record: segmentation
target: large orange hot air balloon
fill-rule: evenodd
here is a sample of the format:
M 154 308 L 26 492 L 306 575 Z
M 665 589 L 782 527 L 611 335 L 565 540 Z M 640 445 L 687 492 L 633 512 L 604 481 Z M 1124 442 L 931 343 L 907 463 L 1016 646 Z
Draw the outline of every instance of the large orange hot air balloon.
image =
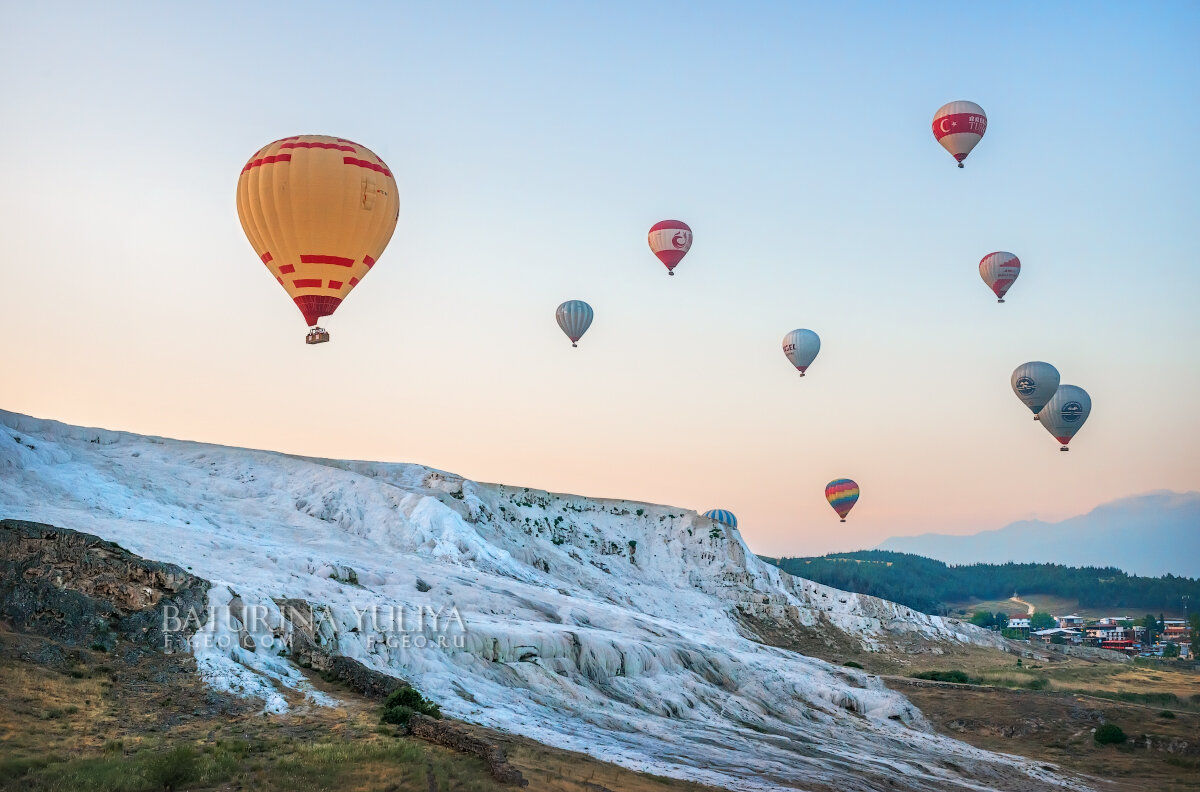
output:
M 321 316 L 330 316 L 380 258 L 394 231 L 399 214 L 398 186 L 388 166 L 368 148 L 344 139 L 319 135 L 300 135 L 276 141 L 259 150 L 242 169 L 237 188 L 237 209 L 244 231 L 257 254 L 299 308 L 310 328 L 307 343 L 328 341 L 328 333 L 316 326 Z

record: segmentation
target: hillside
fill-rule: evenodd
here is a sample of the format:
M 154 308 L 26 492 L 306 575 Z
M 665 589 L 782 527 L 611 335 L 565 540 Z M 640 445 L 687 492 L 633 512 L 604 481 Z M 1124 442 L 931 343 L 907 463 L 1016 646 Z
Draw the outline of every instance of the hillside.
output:
M 875 550 L 802 558 L 770 560 L 786 572 L 838 588 L 888 599 L 927 613 L 948 613 L 962 602 L 1007 600 L 1014 593 L 1047 595 L 1078 604 L 1083 609 L 1140 614 L 1182 611 L 1182 596 L 1189 595 L 1192 602 L 1200 602 L 1200 580 L 1175 577 L 1152 578 L 1131 576 L 1116 568 L 1075 568 L 1054 564 L 974 564 L 954 566 L 917 555 Z M 1002 607 L 1008 612 L 1025 612 L 1020 606 L 1009 602 Z
M 787 636 L 854 651 L 927 652 L 939 646 L 997 645 L 995 636 L 960 623 L 788 576 L 749 553 L 739 534 L 685 509 L 476 483 L 422 466 L 312 459 L 74 427 L 0 411 L 0 517 L 32 520 L 95 534 L 145 558 L 175 564 L 207 582 L 212 617 L 191 645 L 200 675 L 213 689 L 261 698 L 266 712 L 285 712 L 297 695 L 316 707 L 336 705 L 289 662 L 278 643 L 303 630 L 290 606 L 307 603 L 323 616 L 311 631 L 327 650 L 411 682 L 456 718 L 646 771 L 743 790 L 793 789 L 797 783 L 833 789 L 1039 789 L 1066 783 L 1038 763 L 998 756 L 937 734 L 916 708 L 877 677 L 763 643 L 762 636 Z M 417 619 L 418 608 L 441 619 Z M 394 620 L 376 620 L 389 607 Z
M 889 538 L 876 549 L 920 555 L 953 564 L 1020 562 L 1025 564 L 1050 562 L 1071 566 L 1118 567 L 1133 575 L 1158 576 L 1169 574 L 1200 579 L 1200 492 L 1177 493 L 1163 491 L 1125 498 L 1101 505 L 1086 514 L 1055 522 L 1032 520 L 1016 522 L 1002 528 L 966 536 L 937 534 Z

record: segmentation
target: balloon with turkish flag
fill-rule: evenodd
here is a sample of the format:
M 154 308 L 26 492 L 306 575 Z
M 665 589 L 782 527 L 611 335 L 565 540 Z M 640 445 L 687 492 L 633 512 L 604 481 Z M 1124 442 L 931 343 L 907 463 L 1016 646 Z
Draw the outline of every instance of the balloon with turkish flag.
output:
M 987 126 L 987 116 L 979 105 L 969 101 L 954 101 L 942 106 L 935 114 L 932 125 L 932 130 L 936 139 L 956 160 L 959 168 L 964 168 L 963 162 L 985 134 Z

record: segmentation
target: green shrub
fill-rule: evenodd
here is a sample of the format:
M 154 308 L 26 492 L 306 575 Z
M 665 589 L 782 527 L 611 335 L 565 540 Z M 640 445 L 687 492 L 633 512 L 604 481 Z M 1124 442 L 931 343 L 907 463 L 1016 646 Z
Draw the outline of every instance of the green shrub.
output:
M 1127 738 L 1124 732 L 1119 726 L 1109 723 L 1101 726 L 1097 729 L 1094 735 L 1095 742 L 1100 745 L 1115 744 L 1120 744 L 1125 742 Z
M 1162 718 L 1171 719 L 1175 719 L 1176 715 L 1173 711 L 1167 710 L 1159 712 L 1158 716 Z
M 395 690 L 385 699 L 381 716 L 381 722 L 407 727 L 413 713 L 419 713 L 437 719 L 442 717 L 439 705 L 426 699 L 414 688 L 410 686 L 404 686 Z
M 147 781 L 161 788 L 174 790 L 185 784 L 196 780 L 200 776 L 196 752 L 189 746 L 179 746 L 152 758 L 147 762 L 146 773 Z
M 1029 681 L 1026 687 L 1031 690 L 1045 690 L 1048 686 L 1048 680 L 1044 678 L 1036 678 Z
M 864 667 L 860 664 L 854 661 L 847 661 L 843 663 L 844 668 L 845 667 L 853 668 L 862 670 Z
M 381 716 L 381 722 L 387 724 L 392 724 L 407 728 L 411 718 L 415 711 L 410 707 L 402 705 L 395 705 L 390 707 L 385 707 Z

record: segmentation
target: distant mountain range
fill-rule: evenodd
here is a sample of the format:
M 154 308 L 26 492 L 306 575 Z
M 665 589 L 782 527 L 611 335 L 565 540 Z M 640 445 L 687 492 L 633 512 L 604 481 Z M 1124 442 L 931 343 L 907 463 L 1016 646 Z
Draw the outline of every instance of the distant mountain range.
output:
M 1085 514 L 1057 522 L 1035 520 L 1019 521 L 999 529 L 967 535 L 926 534 L 909 537 L 893 537 L 878 545 L 877 549 L 915 554 L 953 564 L 1023 562 L 1030 563 L 1053 563 L 1071 566 L 1116 567 L 1134 575 L 1155 576 L 1170 574 L 1195 578 L 1200 576 L 1200 492 L 1177 493 L 1168 491 L 1157 491 L 1106 503 Z

